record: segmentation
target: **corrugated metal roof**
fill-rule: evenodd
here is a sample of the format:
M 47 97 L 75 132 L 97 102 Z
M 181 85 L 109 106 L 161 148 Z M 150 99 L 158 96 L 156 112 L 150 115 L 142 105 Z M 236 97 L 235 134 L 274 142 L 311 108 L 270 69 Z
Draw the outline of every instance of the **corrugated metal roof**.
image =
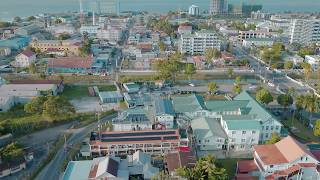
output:
M 167 99 L 160 99 L 155 101 L 156 114 L 159 115 L 164 114 L 175 115 L 174 109 L 173 108 L 172 101 Z

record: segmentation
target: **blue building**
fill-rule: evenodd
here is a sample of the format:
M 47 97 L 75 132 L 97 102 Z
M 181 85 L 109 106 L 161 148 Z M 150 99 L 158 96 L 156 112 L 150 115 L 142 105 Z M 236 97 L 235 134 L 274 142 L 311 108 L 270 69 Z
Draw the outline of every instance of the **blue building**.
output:
M 3 47 L 7 47 L 11 49 L 11 50 L 15 50 L 16 51 L 21 49 L 29 45 L 30 41 L 30 38 L 29 37 L 21 36 L 16 36 L 8 39 L 2 40 L 0 40 L 0 46 Z

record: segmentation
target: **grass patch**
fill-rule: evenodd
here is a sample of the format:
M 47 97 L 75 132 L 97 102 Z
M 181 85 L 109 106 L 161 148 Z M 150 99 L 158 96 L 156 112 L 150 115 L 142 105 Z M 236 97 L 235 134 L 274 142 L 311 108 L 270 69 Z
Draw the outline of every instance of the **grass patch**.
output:
M 237 166 L 237 162 L 240 160 L 249 160 L 247 159 L 236 159 L 231 158 L 227 159 L 217 159 L 215 164 L 217 165 L 215 166 L 226 169 L 226 171 L 229 177 L 229 179 L 233 179 L 235 176 Z
M 60 95 L 63 96 L 69 100 L 82 98 L 85 97 L 89 97 L 88 88 L 89 87 L 97 86 L 99 89 L 99 91 L 115 91 L 117 90 L 115 86 L 113 85 L 66 85 L 62 94 Z
M 289 129 L 290 134 L 301 140 L 305 141 L 306 142 L 319 142 L 319 140 L 315 135 L 314 137 L 312 129 L 309 128 L 305 126 L 302 122 L 295 118 L 293 120 L 291 119 L 286 119 L 282 121 L 283 125 L 288 129 Z M 295 129 L 290 128 L 292 127 L 295 127 Z

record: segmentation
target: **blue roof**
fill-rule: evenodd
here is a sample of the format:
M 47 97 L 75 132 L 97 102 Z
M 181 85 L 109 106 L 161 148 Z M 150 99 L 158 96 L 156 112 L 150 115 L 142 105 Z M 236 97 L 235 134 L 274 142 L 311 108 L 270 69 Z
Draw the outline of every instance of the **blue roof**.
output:
M 30 38 L 21 36 L 15 36 L 17 37 L 8 38 L 10 39 L 0 40 L 0 46 L 7 47 L 12 48 L 10 49 L 16 50 L 20 49 L 28 45 L 30 41 Z
M 175 115 L 175 113 L 172 103 L 172 101 L 167 99 L 158 99 L 160 100 L 156 100 L 155 103 L 156 113 L 157 115 L 164 114 Z
M 71 161 L 69 162 L 64 174 L 62 180 L 84 180 L 88 179 L 88 176 L 91 168 L 92 162 L 92 160 L 87 160 L 85 161 Z

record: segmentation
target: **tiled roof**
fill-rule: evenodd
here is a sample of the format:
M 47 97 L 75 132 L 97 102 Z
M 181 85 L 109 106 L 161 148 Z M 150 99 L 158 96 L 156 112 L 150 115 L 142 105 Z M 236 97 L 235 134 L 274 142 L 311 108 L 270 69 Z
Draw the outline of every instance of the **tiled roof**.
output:
M 237 173 L 247 173 L 258 170 L 258 168 L 254 161 L 255 160 L 240 160 L 242 161 L 238 161 L 237 164 Z
M 172 172 L 181 167 L 185 167 L 190 168 L 194 167 L 196 163 L 196 159 L 195 155 L 191 152 L 185 152 L 177 151 L 179 152 L 170 153 L 166 155 L 165 160 L 167 164 L 168 171 L 171 172 Z
M 31 57 L 35 54 L 33 52 L 29 50 L 26 50 L 24 51 L 20 54 L 27 56 L 27 57 Z
M 308 155 L 315 159 L 316 159 L 312 153 L 308 150 L 307 150 L 305 146 L 298 142 L 290 136 L 289 136 L 274 144 L 268 145 L 258 145 L 254 147 L 255 150 L 260 158 L 266 165 L 273 164 L 278 164 L 292 162 L 302 157 L 303 156 Z
M 48 67 L 51 68 L 84 68 L 88 69 L 91 68 L 93 62 L 93 58 L 91 57 L 85 57 L 87 58 L 81 57 L 62 57 L 58 58 L 53 58 L 48 60 Z

